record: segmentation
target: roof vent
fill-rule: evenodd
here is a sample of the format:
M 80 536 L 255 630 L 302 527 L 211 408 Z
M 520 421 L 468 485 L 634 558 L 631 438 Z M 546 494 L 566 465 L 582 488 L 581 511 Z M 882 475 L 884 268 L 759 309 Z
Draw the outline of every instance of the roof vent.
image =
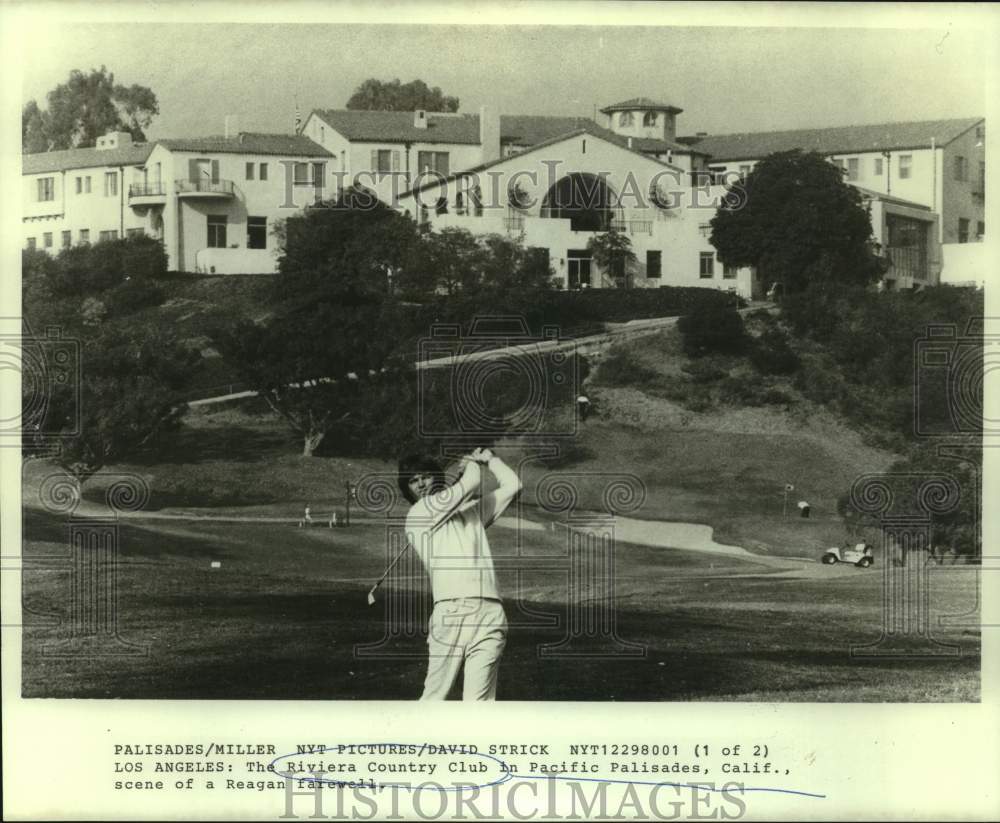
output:
M 426 110 L 414 110 L 414 127 L 420 129 L 427 129 L 427 115 Z

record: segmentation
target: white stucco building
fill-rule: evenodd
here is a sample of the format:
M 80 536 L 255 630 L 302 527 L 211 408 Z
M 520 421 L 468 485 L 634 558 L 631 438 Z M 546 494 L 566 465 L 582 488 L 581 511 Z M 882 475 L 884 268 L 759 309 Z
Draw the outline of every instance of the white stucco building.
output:
M 275 223 L 317 199 L 317 181 L 322 189 L 331 153 L 301 135 L 242 133 L 227 137 L 162 140 L 146 144 L 134 144 L 129 133 L 112 133 L 100 138 L 96 147 L 24 155 L 22 169 L 23 200 L 22 225 L 25 246 L 57 253 L 62 247 L 143 233 L 163 240 L 170 270 L 209 273 L 273 273 L 276 269 Z

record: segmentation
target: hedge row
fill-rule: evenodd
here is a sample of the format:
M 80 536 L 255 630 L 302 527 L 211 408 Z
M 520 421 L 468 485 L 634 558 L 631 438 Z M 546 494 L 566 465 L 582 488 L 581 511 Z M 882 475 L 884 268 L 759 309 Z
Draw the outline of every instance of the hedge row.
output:
M 144 281 L 163 276 L 167 269 L 167 257 L 161 242 L 154 238 L 143 236 L 76 246 L 62 250 L 51 263 L 38 261 L 37 255 L 27 255 L 23 262 L 24 277 L 29 277 L 34 271 L 41 271 L 56 294 L 93 295 L 121 285 L 127 281 Z
M 577 291 L 554 291 L 547 296 L 547 308 L 566 319 L 589 320 L 603 322 L 622 322 L 630 320 L 685 315 L 712 306 L 732 306 L 740 299 L 732 294 L 714 289 L 694 287 L 673 287 L 665 286 L 654 289 L 589 289 Z

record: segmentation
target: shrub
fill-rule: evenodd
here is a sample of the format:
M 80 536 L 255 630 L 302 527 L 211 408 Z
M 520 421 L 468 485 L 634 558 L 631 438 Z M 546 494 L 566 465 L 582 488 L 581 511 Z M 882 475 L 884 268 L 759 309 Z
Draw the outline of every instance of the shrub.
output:
M 777 388 L 761 382 L 758 376 L 750 374 L 741 374 L 724 378 L 719 384 L 719 393 L 720 401 L 731 405 L 744 406 L 780 405 L 791 403 L 791 397 L 783 391 Z
M 656 382 L 659 376 L 656 371 L 642 363 L 633 352 L 624 348 L 612 348 L 600 362 L 597 375 L 598 383 L 609 386 L 643 388 Z
M 52 269 L 47 271 L 52 289 L 59 294 L 92 295 L 121 285 L 127 280 L 144 280 L 161 276 L 166 273 L 167 259 L 162 245 L 158 239 L 143 236 L 118 240 L 99 242 L 93 245 L 82 245 L 68 248 L 61 251 Z
M 129 238 L 118 242 L 122 243 L 120 261 L 121 268 L 124 276 L 133 280 L 140 279 L 150 279 L 164 276 L 167 270 L 168 258 L 162 243 L 155 238 L 143 235 Z
M 96 326 L 101 324 L 104 320 L 107 314 L 107 309 L 104 302 L 94 297 L 87 297 L 83 301 L 80 307 L 80 318 L 82 323 L 87 326 Z
M 750 352 L 750 360 L 754 367 L 763 374 L 791 374 L 799 368 L 799 359 L 790 346 L 787 335 L 778 328 L 769 328 L 762 333 L 760 337 L 755 340 Z
M 691 382 L 697 384 L 708 384 L 719 380 L 727 376 L 728 372 L 722 368 L 710 358 L 702 358 L 690 362 L 681 367 L 682 371 L 689 376 Z
M 132 278 L 113 289 L 109 294 L 109 305 L 111 313 L 117 315 L 129 314 L 143 308 L 159 305 L 164 301 L 164 293 L 161 287 L 147 279 L 136 279 Z
M 712 352 L 739 354 L 745 350 L 748 341 L 742 316 L 733 307 L 722 303 L 714 302 L 701 305 L 678 320 L 678 327 L 682 335 L 684 350 L 689 356 L 696 357 Z

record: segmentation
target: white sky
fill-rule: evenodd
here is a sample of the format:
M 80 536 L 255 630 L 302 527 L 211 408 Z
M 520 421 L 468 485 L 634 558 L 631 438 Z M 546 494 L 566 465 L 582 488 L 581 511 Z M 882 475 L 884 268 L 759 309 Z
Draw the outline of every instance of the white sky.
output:
M 148 136 L 159 137 L 222 133 L 225 114 L 235 114 L 243 130 L 286 131 L 293 127 L 296 98 L 304 116 L 312 107 L 343 107 L 354 88 L 367 77 L 419 79 L 461 99 L 461 111 L 477 112 L 480 105 L 493 105 L 503 113 L 592 115 L 594 107 L 643 94 L 681 107 L 678 133 L 742 131 L 984 115 L 985 111 L 985 29 L 963 26 L 961 17 L 930 17 L 927 28 L 764 28 L 656 26 L 368 25 L 316 22 L 293 25 L 213 23 L 96 23 L 62 20 L 57 12 L 44 22 L 44 48 L 24 49 L 22 97 L 40 100 L 74 68 L 86 70 L 105 63 L 121 82 L 148 85 L 158 95 L 161 111 Z M 814 19 L 826 25 L 870 25 L 864 5 L 828 7 Z M 892 16 L 882 11 L 879 24 L 913 25 L 913 12 L 901 4 Z M 419 6 L 405 3 L 389 20 L 417 19 Z M 727 7 L 729 22 L 760 20 L 760 15 Z M 161 4 L 191 17 L 193 6 Z M 570 23 L 588 16 L 564 13 L 554 18 Z M 490 19 L 517 21 L 531 16 L 510 13 Z M 646 5 L 650 15 L 680 8 Z M 578 6 L 549 5 L 558 13 Z M 769 26 L 784 19 L 772 14 Z

